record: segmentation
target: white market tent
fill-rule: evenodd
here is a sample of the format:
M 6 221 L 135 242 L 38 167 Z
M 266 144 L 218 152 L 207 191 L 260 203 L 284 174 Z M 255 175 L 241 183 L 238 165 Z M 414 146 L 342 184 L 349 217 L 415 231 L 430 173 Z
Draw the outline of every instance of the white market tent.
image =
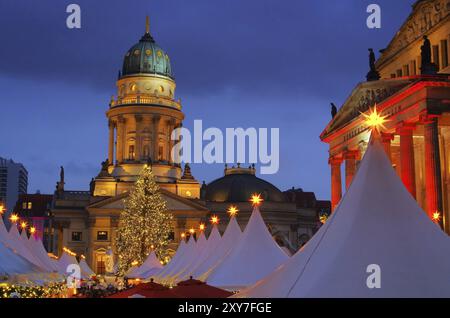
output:
M 406 189 L 396 174 L 379 141 L 374 139 L 370 144 L 353 182 L 336 210 L 328 220 L 307 244 L 280 268 L 248 289 L 241 292 L 237 297 L 450 297 L 450 284 L 447 278 L 450 267 L 450 239 L 438 226 L 430 220 Z M 380 288 L 368 288 L 367 281 L 371 282 L 369 267 L 372 263 L 380 269 Z
M 169 277 L 166 277 L 168 284 L 174 284 L 177 282 L 181 281 L 182 276 L 190 269 L 192 265 L 194 265 L 204 249 L 206 248 L 207 244 L 207 240 L 205 235 L 203 231 L 202 231 L 191 253 L 187 254 L 184 258 L 184 261 L 177 271 L 173 272 Z
M 184 261 L 184 258 L 191 253 L 194 248 L 196 243 L 194 238 L 192 235 L 185 244 L 184 239 L 180 244 L 176 253 L 169 263 L 157 274 L 156 280 L 162 282 L 164 278 L 168 276 L 173 272 L 177 271 L 177 268 L 181 266 Z
M 12 225 L 8 233 L 7 241 L 4 241 L 4 244 L 18 254 L 25 258 L 32 263 L 41 269 L 42 273 L 45 271 L 45 267 L 42 263 L 26 246 L 28 238 L 26 238 L 26 234 L 24 232 L 24 237 L 20 235 L 16 224 L 12 224 Z
M 65 251 L 64 250 L 60 258 L 58 259 L 57 264 L 59 269 L 59 273 L 63 275 L 68 275 L 72 272 L 69 271 L 68 273 L 67 270 L 69 265 L 74 264 L 79 265 L 78 261 L 76 260 L 75 256 L 71 255 Z
M 208 257 L 216 252 L 217 246 L 220 244 L 221 236 L 216 224 L 214 225 L 203 249 L 199 248 L 197 256 L 193 263 L 192 263 L 184 270 L 185 271 L 178 276 L 178 280 L 182 281 L 190 278 L 188 277 L 193 276 L 193 273 L 197 267 L 203 263 Z
M 231 217 L 226 229 L 218 245 L 208 257 L 196 267 L 192 273 L 192 276 L 197 279 L 206 280 L 212 270 L 225 258 L 238 242 L 242 233 L 242 232 L 237 222 L 235 217 Z
M 270 273 L 289 258 L 274 240 L 268 230 L 256 204 L 249 221 L 238 243 L 229 254 L 217 267 L 213 269 L 207 280 L 208 284 L 214 286 L 226 289 L 238 290 L 253 284 Z
M 46 267 L 45 268 L 49 271 L 58 271 L 58 267 L 56 261 L 49 257 L 47 252 L 41 240 L 33 237 L 32 235 L 29 239 L 31 248 L 31 251 L 33 251 L 36 257 L 37 257 L 44 263 Z
M 89 266 L 86 261 L 84 257 L 82 256 L 80 260 L 79 264 L 81 271 L 81 278 L 83 279 L 87 279 L 93 275 L 95 274 Z
M 40 268 L 9 248 L 5 246 L 3 240 L 0 244 L 0 275 L 8 275 L 10 276 L 22 274 L 41 273 L 41 269 Z
M 163 267 L 161 263 L 157 257 L 154 251 L 152 251 L 148 256 L 141 266 L 133 268 L 132 270 L 128 272 L 126 276 L 132 278 L 145 278 L 149 276 L 145 276 L 143 275 L 148 275 L 148 273 L 156 273 L 155 269 L 156 270 L 160 270 Z

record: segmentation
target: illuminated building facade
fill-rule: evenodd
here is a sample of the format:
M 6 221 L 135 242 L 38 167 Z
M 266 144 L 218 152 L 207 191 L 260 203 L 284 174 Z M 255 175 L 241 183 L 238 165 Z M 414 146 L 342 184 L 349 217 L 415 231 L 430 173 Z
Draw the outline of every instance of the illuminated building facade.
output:
M 380 50 L 381 54 L 376 63 L 371 53 L 370 60 L 370 70 L 367 76 L 367 81 L 357 85 L 339 110 L 332 112 L 332 119 L 320 136 L 321 140 L 329 144 L 329 162 L 331 169 L 331 188 L 333 209 L 337 206 L 342 196 L 343 188 L 348 188 L 367 146 L 369 131 L 360 112 L 367 112 L 376 105 L 377 111 L 388 117 L 382 137 L 386 151 L 405 186 L 431 218 L 439 212 L 440 222 L 446 231 L 450 232 L 450 61 L 450 4 L 444 0 L 424 0 L 415 2 L 412 12 L 391 41 L 386 49 Z

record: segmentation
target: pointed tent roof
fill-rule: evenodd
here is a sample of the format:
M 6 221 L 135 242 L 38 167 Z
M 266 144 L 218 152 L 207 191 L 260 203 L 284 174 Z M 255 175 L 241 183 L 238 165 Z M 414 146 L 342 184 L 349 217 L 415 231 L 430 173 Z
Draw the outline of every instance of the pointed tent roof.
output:
M 193 276 L 193 273 L 198 266 L 204 261 L 212 254 L 215 253 L 217 246 L 220 244 L 221 236 L 216 224 L 214 225 L 203 249 L 198 251 L 199 253 L 194 262 L 190 265 L 188 269 L 185 270 L 183 274 L 178 277 L 179 280 L 187 279 L 191 276 Z
M 72 255 L 70 255 L 65 251 L 64 250 L 61 256 L 58 260 L 58 263 L 59 273 L 63 275 L 67 275 L 69 274 L 67 271 L 67 267 L 72 264 L 78 264 L 78 262 L 74 256 Z
M 182 258 L 182 257 L 185 252 L 187 247 L 187 242 L 183 239 L 182 239 L 175 254 L 167 265 L 164 266 L 158 274 L 158 276 L 159 276 L 163 277 L 166 273 L 170 272 Z
M 81 274 L 83 279 L 87 279 L 91 276 L 95 274 L 89 266 L 86 261 L 84 257 L 81 257 L 79 264 L 81 270 Z
M 32 236 L 29 239 L 31 250 L 37 258 L 39 258 L 45 265 L 45 269 L 50 272 L 51 271 L 58 271 L 58 268 L 56 262 L 49 257 L 47 252 L 41 240 Z
M 163 267 L 161 263 L 157 257 L 154 251 L 151 251 L 151 252 L 141 266 L 137 267 L 127 274 L 128 277 L 133 278 L 146 278 L 143 274 L 155 269 L 160 269 Z
M 194 248 L 190 254 L 186 254 L 186 256 L 182 266 L 180 266 L 179 270 L 175 272 L 169 277 L 169 281 L 171 284 L 180 281 L 180 277 L 184 275 L 191 267 L 196 261 L 206 247 L 207 245 L 207 240 L 205 235 L 203 231 L 202 231 L 196 243 Z
M 238 242 L 242 233 L 242 232 L 237 222 L 235 217 L 231 217 L 226 229 L 218 245 L 212 253 L 200 264 L 196 267 L 192 274 L 193 277 L 198 279 L 205 280 L 209 275 L 210 271 L 218 265 L 228 254 Z
M 190 237 L 187 243 L 186 243 L 182 253 L 176 253 L 180 255 L 179 258 L 178 256 L 175 263 L 175 258 L 159 273 L 157 277 L 158 281 L 163 282 L 164 282 L 173 274 L 175 274 L 179 272 L 183 267 L 186 261 L 186 260 L 191 254 L 194 250 L 196 245 L 195 237 L 191 236 Z
M 230 253 L 212 272 L 208 278 L 207 282 L 211 285 L 223 288 L 238 289 L 254 284 L 258 280 L 266 276 L 289 258 L 281 249 L 274 240 L 268 230 L 256 204 L 249 221 L 238 243 Z
M 43 265 L 31 252 L 26 246 L 25 239 L 19 234 L 17 226 L 13 224 L 8 232 L 8 236 L 7 241 L 4 241 L 5 245 L 10 248 L 15 252 L 16 252 L 23 257 L 41 269 L 41 271 L 44 271 Z
M 253 286 L 237 295 L 237 297 L 450 297 L 450 284 L 444 278 L 450 267 L 450 239 L 436 224 L 431 221 L 405 188 L 393 169 L 378 140 L 370 144 L 358 171 L 350 187 L 338 207 L 329 219 L 306 245 L 281 267 Z M 370 274 L 366 269 L 371 264 L 379 265 L 381 272 L 381 288 L 369 289 L 366 284 Z

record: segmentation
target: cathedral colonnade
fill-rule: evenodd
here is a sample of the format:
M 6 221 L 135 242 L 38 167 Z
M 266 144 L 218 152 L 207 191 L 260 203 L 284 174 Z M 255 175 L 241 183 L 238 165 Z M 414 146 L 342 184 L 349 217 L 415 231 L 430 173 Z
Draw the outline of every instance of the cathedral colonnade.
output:
M 447 157 L 450 150 L 448 144 L 444 143 L 444 136 L 440 134 L 439 116 L 425 113 L 419 116 L 419 120 L 415 123 L 409 123 L 401 122 L 397 123 L 393 133 L 382 133 L 382 142 L 387 155 L 397 170 L 402 181 L 406 188 L 415 199 L 417 195 L 419 181 L 416 181 L 416 176 L 417 170 L 415 160 L 422 160 L 424 163 L 424 186 L 425 192 L 424 201 L 422 205 L 430 218 L 434 217 L 436 212 L 439 212 L 440 222 L 442 221 L 444 207 L 443 202 L 443 186 L 442 182 L 443 178 L 442 169 L 441 157 Z M 332 209 L 335 209 L 342 197 L 342 189 L 341 166 L 345 162 L 345 184 L 347 189 L 356 172 L 360 153 L 356 150 L 346 150 L 330 157 L 329 162 L 331 169 L 331 175 Z M 423 140 L 423 158 L 416 158 L 415 142 L 416 136 L 418 140 Z M 399 162 L 395 162 L 392 155 L 393 149 L 399 152 Z M 392 143 L 395 139 L 400 143 L 394 147 Z M 445 149 L 440 149 L 442 144 Z
M 172 159 L 170 153 L 175 143 L 170 139 L 173 130 L 181 126 L 181 122 L 173 117 L 157 115 L 140 114 L 131 116 L 121 115 L 110 118 L 108 124 L 109 130 L 108 153 L 108 159 L 109 165 L 114 165 L 119 163 L 137 161 L 135 162 L 148 161 L 150 158 L 152 162 L 164 161 L 172 163 Z

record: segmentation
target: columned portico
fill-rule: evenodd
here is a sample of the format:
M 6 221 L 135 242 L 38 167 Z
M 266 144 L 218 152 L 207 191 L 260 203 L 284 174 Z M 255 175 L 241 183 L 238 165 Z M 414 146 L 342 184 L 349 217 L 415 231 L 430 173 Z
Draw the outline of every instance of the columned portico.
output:
M 413 131 L 416 125 L 402 122 L 397 126 L 397 131 L 400 136 L 400 148 L 401 174 L 401 178 L 405 186 L 414 198 L 416 197 L 415 167 L 414 151 L 413 136 Z
M 341 165 L 343 160 L 342 157 L 332 157 L 329 159 L 329 163 L 331 167 L 331 200 L 332 210 L 333 212 L 335 208 L 338 204 L 341 199 L 342 195 L 342 190 L 341 169 Z
M 438 129 L 438 120 L 436 116 L 424 115 L 421 119 L 423 123 L 424 127 L 425 153 L 425 173 L 426 195 L 426 211 L 430 218 L 433 218 L 433 213 L 439 212 L 441 217 L 440 219 L 442 222 L 442 214 L 443 210 L 442 197 L 441 170 L 440 155 Z

